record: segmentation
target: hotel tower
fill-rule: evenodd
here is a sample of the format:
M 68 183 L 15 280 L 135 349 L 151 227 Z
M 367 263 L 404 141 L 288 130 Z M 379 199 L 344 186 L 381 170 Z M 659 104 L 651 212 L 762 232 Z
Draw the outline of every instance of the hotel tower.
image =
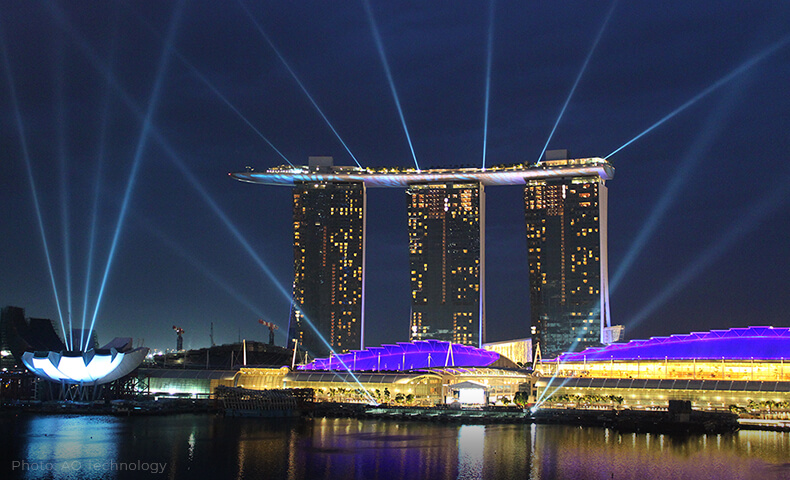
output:
M 479 346 L 484 339 L 485 306 L 484 294 L 484 186 L 478 182 L 449 182 L 445 183 L 410 185 L 407 189 L 407 200 L 411 293 L 411 340 L 432 339 L 450 341 L 461 344 Z
M 289 339 L 298 339 L 299 347 L 315 357 L 329 356 L 331 348 L 337 353 L 363 348 L 364 324 L 364 293 L 366 204 L 366 190 L 363 182 L 304 181 L 295 183 L 293 188 L 294 260 L 293 310 L 291 316 Z M 319 172 L 332 166 L 331 157 L 310 157 L 310 167 Z
M 531 333 L 534 352 L 539 348 L 543 358 L 552 358 L 563 352 L 582 350 L 589 347 L 611 342 L 606 336 L 610 329 L 607 252 L 607 190 L 603 177 L 595 176 L 573 176 L 528 180 L 525 189 L 525 209 L 529 272 L 529 283 L 531 314 Z M 571 166 L 575 160 L 568 160 L 566 150 L 547 152 L 547 160 L 540 165 L 550 168 Z

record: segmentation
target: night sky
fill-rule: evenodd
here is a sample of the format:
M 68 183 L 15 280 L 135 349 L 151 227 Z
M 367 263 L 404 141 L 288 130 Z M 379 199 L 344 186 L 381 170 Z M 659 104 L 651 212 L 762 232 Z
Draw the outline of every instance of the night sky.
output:
M 293 270 L 291 190 L 236 182 L 227 173 L 306 161 L 309 155 L 332 155 L 338 165 L 391 166 L 426 168 L 483 164 L 490 6 L 489 2 L 371 2 L 371 8 L 414 151 L 413 157 L 364 2 L 196 1 L 6 1 L 0 3 L 3 66 L 0 78 L 0 304 L 24 307 L 28 316 L 59 318 L 28 171 L 30 167 L 63 316 L 70 310 L 74 325 L 82 324 L 87 284 L 90 324 L 116 231 L 118 235 L 95 326 L 102 344 L 117 336 L 131 336 L 156 349 L 175 347 L 173 324 L 185 328 L 185 348 L 208 346 L 210 324 L 214 323 L 216 343 L 268 338 L 258 318 L 279 323 L 278 344 L 285 344 Z M 617 171 L 609 186 L 609 242 L 612 317 L 633 338 L 753 325 L 790 326 L 790 4 L 783 2 L 502 2 L 494 4 L 486 165 L 537 161 L 597 37 L 601 37 L 547 148 L 567 148 L 573 158 L 606 156 L 665 118 L 664 122 L 609 158 Z M 405 192 L 398 189 L 368 189 L 366 345 L 408 339 L 409 289 Z M 487 188 L 487 341 L 527 337 L 529 330 L 528 271 L 521 187 Z M 273 276 L 263 271 L 252 250 Z

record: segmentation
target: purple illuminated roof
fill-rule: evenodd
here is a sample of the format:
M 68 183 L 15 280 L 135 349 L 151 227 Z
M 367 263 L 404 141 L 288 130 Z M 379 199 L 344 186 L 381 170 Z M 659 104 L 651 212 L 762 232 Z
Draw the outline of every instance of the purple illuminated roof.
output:
M 634 340 L 627 343 L 589 348 L 581 352 L 565 353 L 558 357 L 559 362 L 576 362 L 601 360 L 700 359 L 721 359 L 730 360 L 747 359 L 769 360 L 790 359 L 790 328 L 758 327 L 724 329 L 663 337 L 654 337 L 648 340 Z
M 306 365 L 296 367 L 301 370 L 344 370 L 349 369 L 353 371 L 404 371 L 424 368 L 461 366 L 466 367 L 483 367 L 491 365 L 500 358 L 498 353 L 477 348 L 472 346 L 456 344 L 444 341 L 426 340 L 427 341 L 401 342 L 393 345 L 387 344 L 377 347 L 371 347 L 361 351 L 357 350 L 327 358 L 317 359 Z

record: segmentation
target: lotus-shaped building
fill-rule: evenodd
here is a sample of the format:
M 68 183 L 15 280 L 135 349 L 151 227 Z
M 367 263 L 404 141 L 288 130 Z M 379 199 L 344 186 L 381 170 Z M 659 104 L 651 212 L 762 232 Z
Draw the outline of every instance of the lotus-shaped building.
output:
M 60 352 L 50 351 L 34 352 L 26 351 L 22 356 L 22 361 L 29 370 L 39 377 L 53 382 L 85 386 L 92 386 L 106 384 L 123 377 L 137 368 L 145 358 L 149 351 L 147 347 L 131 349 L 131 338 L 117 338 L 100 349 L 91 349 L 85 352 L 75 351 L 64 351 Z

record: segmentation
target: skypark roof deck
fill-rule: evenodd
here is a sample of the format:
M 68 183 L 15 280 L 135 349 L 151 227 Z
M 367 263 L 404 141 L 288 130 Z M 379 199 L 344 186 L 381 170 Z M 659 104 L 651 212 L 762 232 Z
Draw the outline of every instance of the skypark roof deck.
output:
M 333 166 L 329 167 L 287 166 L 274 167 L 262 172 L 251 171 L 228 174 L 241 182 L 280 186 L 292 186 L 297 182 L 362 182 L 368 187 L 406 187 L 413 184 L 457 182 L 479 182 L 487 186 L 524 184 L 531 180 L 571 177 L 594 176 L 606 180 L 613 178 L 615 169 L 604 158 L 595 157 L 580 159 L 551 160 L 531 165 L 522 164 L 495 166 L 484 169 L 478 168 L 449 168 L 418 170 L 414 168 L 384 168 L 380 167 L 366 168 Z

